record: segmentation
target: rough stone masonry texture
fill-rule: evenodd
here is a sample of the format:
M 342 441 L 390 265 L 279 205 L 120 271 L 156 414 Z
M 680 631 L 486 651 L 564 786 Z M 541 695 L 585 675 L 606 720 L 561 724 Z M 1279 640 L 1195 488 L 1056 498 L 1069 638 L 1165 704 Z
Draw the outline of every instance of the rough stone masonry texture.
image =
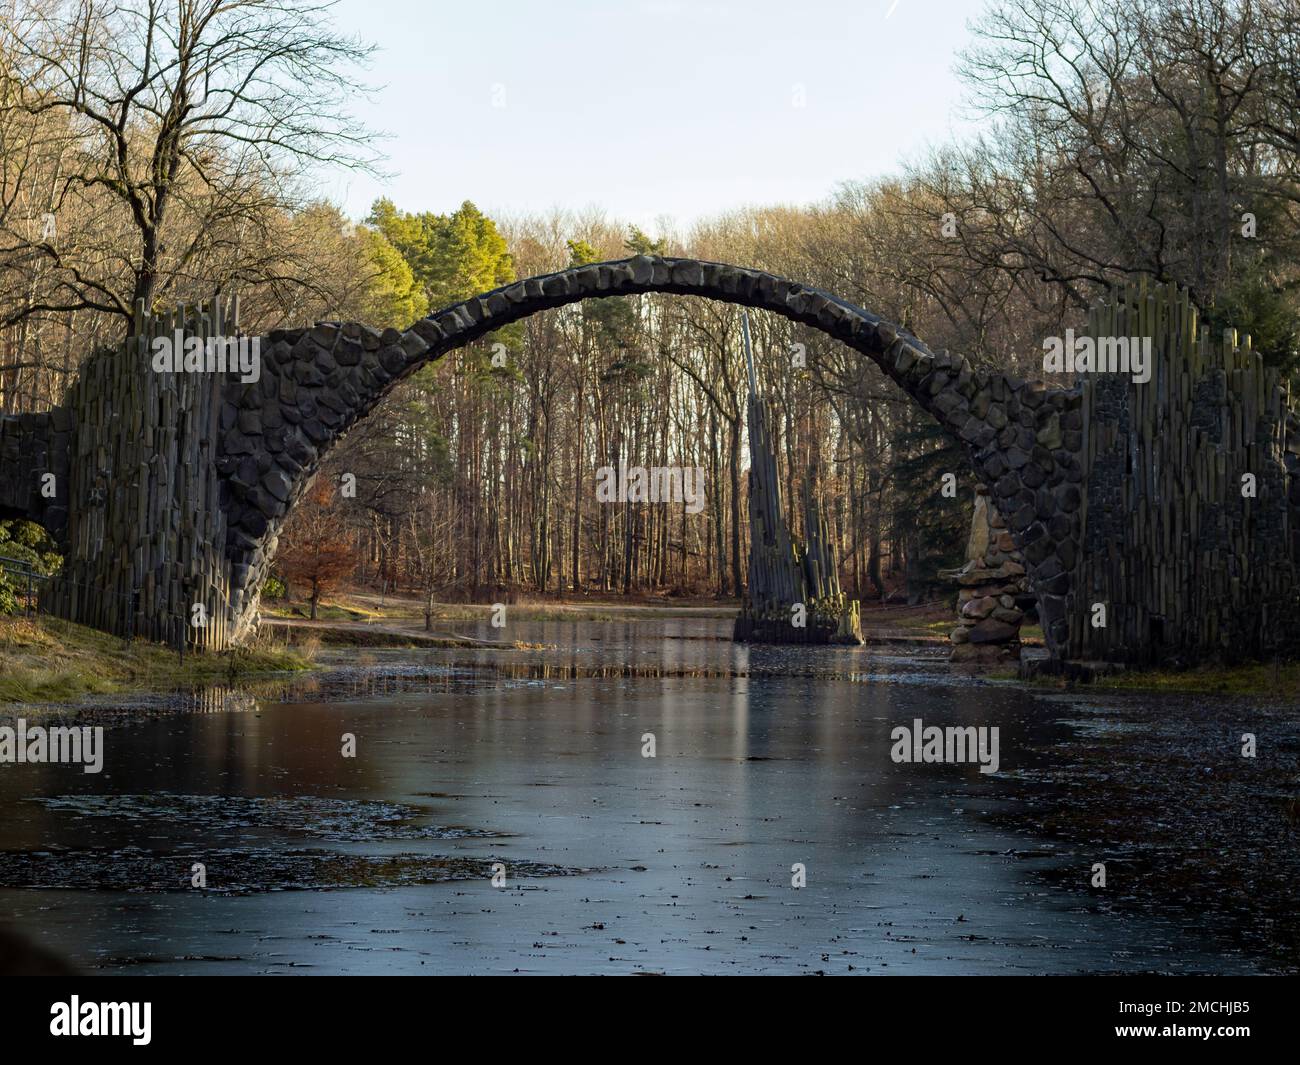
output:
M 911 333 L 824 291 L 752 269 L 687 259 L 641 256 L 521 280 L 430 314 L 405 331 L 379 330 L 357 323 L 320 323 L 311 328 L 273 331 L 261 340 L 261 378 L 247 385 L 231 375 L 215 380 L 219 438 L 205 460 L 215 464 L 225 533 L 221 581 L 230 588 L 227 629 L 233 642 L 244 637 L 255 622 L 258 600 L 284 520 L 309 486 L 324 457 L 350 427 L 370 412 L 394 385 L 421 366 L 512 322 L 577 300 L 658 292 L 693 295 L 765 309 L 824 332 L 872 361 L 959 442 L 1023 558 L 1049 650 L 1058 657 L 1066 650 L 1072 623 L 1081 623 L 1083 604 L 1072 602 L 1072 576 L 1086 547 L 1082 518 L 1086 474 L 1080 388 L 1062 389 L 973 369 L 964 358 L 932 352 Z M 31 487 L 40 469 L 58 467 L 75 448 L 76 425 L 58 412 L 0 422 L 0 508 L 45 522 L 57 537 L 66 524 L 67 500 L 40 500 Z M 122 366 L 122 373 L 149 372 L 136 364 Z M 132 419 L 126 416 L 113 423 L 126 433 Z M 916 491 L 929 494 L 935 486 L 917 485 Z

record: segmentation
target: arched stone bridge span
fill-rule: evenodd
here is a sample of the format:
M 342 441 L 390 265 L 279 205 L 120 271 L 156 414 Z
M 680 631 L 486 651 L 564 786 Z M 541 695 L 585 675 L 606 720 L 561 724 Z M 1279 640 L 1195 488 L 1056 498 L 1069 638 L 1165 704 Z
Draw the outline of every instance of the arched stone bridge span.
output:
M 261 337 L 261 377 L 244 384 L 234 374 L 158 374 L 151 372 L 145 338 L 88 360 L 65 406 L 47 414 L 0 419 L 0 515 L 26 515 L 47 525 L 69 555 L 49 606 L 61 615 L 114 631 L 161 636 L 198 601 L 217 622 L 197 642 L 220 648 L 247 636 L 284 521 L 337 441 L 402 379 L 432 360 L 530 314 L 582 300 L 657 292 L 691 295 L 765 309 L 823 332 L 869 359 L 961 444 L 978 479 L 986 483 L 1024 561 L 1051 655 L 1159 659 L 1163 647 L 1264 653 L 1296 613 L 1295 576 L 1300 544 L 1300 447 L 1285 393 L 1245 342 L 1208 349 L 1184 294 L 1130 293 L 1089 324 L 1092 330 L 1156 331 L 1156 368 L 1149 386 L 1114 380 L 1065 389 L 974 370 L 964 358 L 932 353 L 916 336 L 827 292 L 757 270 L 687 259 L 640 256 L 521 280 L 438 311 L 402 331 L 331 322 Z M 1245 505 L 1234 481 L 1241 471 L 1253 471 L 1266 494 Z M 1111 629 L 1092 630 L 1089 611 L 1099 597 L 1110 609 Z M 219 306 L 199 328 L 222 333 Z M 50 472 L 58 491 L 40 489 Z
M 829 293 L 756 270 L 697 260 L 641 256 L 630 259 L 582 266 L 513 283 L 433 313 L 404 332 L 378 332 L 360 324 L 321 324 L 309 330 L 273 333 L 264 341 L 261 381 L 227 389 L 218 467 L 228 483 L 222 498 L 229 524 L 227 542 L 237 588 L 252 589 L 261 586 L 281 523 L 334 443 L 402 378 L 428 362 L 534 313 L 585 299 L 655 292 L 697 296 L 768 310 L 827 334 L 866 356 L 964 445 L 978 477 L 991 481 L 1013 534 L 1029 559 L 1031 584 L 1038 595 L 1045 632 L 1054 647 L 1064 643 L 1068 570 L 1077 554 L 1081 434 L 1079 394 L 974 371 L 964 359 L 934 354 L 912 334 Z

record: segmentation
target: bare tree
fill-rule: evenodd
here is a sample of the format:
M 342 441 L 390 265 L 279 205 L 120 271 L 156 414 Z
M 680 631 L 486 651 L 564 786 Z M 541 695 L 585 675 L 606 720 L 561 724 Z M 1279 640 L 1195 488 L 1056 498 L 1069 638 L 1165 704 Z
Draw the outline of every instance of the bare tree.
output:
M 330 29 L 329 4 L 295 0 L 148 0 L 106 4 L 83 0 L 17 0 L 13 12 L 0 20 L 0 48 L 8 57 L 9 90 L 0 101 L 0 126 L 18 115 L 61 118 L 57 176 L 42 191 L 46 213 L 56 218 L 97 204 L 100 230 L 55 238 L 49 230 L 33 233 L 5 226 L 5 258 L 42 258 L 58 277 L 46 300 L 21 302 L 5 311 L 6 324 L 42 311 L 95 310 L 130 320 L 137 302 L 148 308 L 187 278 L 200 278 L 208 290 L 226 280 L 213 274 L 213 262 L 239 263 L 241 253 L 265 247 L 267 220 L 300 204 L 300 178 L 316 166 L 373 167 L 371 136 L 346 112 L 346 97 L 357 91 L 354 70 L 368 59 L 370 48 Z M 237 254 L 214 255 L 223 244 Z

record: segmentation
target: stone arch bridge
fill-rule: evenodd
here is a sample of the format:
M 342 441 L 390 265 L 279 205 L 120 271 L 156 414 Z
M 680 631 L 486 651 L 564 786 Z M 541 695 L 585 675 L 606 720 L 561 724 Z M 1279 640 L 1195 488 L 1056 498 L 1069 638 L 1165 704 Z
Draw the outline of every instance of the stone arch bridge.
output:
M 1164 289 L 1120 294 L 1093 316 L 1092 329 L 1159 332 L 1155 373 L 1147 386 L 1111 377 L 1067 389 L 976 370 L 962 357 L 934 353 L 912 334 L 829 293 L 760 271 L 688 259 L 641 256 L 521 280 L 430 314 L 402 333 L 349 322 L 273 332 L 260 339 L 261 378 L 245 383 L 235 374 L 153 373 L 146 347 L 150 332 L 223 334 L 223 304 L 182 320 L 150 320 L 122 352 L 99 352 L 87 360 L 64 406 L 47 413 L 0 418 L 0 516 L 23 516 L 44 524 L 68 557 L 48 596 L 47 609 L 119 633 L 168 638 L 199 602 L 210 624 L 187 630 L 188 641 L 218 648 L 242 641 L 256 623 L 258 600 L 284 521 L 333 445 L 404 377 L 446 353 L 533 313 L 586 299 L 659 292 L 698 296 L 764 309 L 825 333 L 869 359 L 956 439 L 1003 517 L 1023 561 L 1051 655 L 1145 661 L 1221 651 L 1259 655 L 1278 649 L 1294 619 L 1300 482 L 1288 396 L 1244 342 L 1207 343 L 1183 294 Z M 1257 495 L 1246 499 L 1236 485 L 1241 472 L 1257 477 Z M 1109 609 L 1105 627 L 1094 626 L 1096 602 Z

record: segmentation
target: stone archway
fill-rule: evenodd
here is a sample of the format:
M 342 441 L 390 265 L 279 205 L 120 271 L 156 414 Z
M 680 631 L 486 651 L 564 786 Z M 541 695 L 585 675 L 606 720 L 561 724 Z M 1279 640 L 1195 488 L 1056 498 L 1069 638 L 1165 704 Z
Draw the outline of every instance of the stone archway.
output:
M 361 323 L 324 323 L 260 337 L 260 378 L 243 383 L 235 373 L 179 374 L 164 380 L 150 369 L 146 332 L 87 360 L 64 406 L 42 414 L 0 418 L 0 512 L 44 523 L 69 556 L 47 599 L 48 610 L 100 628 L 221 648 L 243 640 L 256 620 L 258 598 L 284 521 L 334 444 L 403 378 L 450 351 L 539 311 L 587 299 L 660 292 L 698 296 L 768 310 L 825 333 L 868 358 L 962 445 L 979 480 L 987 483 L 1027 566 L 1049 650 L 1059 657 L 1067 642 L 1072 569 L 1081 552 L 1081 393 L 973 370 L 964 358 L 934 353 L 909 332 L 824 291 L 757 270 L 689 259 L 638 256 L 521 280 L 437 311 L 403 331 L 373 329 Z M 221 301 L 206 312 L 165 323 L 223 335 Z M 194 632 L 186 627 L 190 609 L 200 605 L 217 623 Z
M 272 332 L 262 343 L 262 379 L 254 383 L 226 385 L 216 463 L 220 475 L 235 638 L 250 622 L 286 515 L 305 490 L 323 458 L 348 429 L 372 410 L 395 384 L 425 364 L 488 333 L 540 311 L 587 299 L 658 292 L 698 296 L 768 310 L 822 331 L 870 359 L 964 447 L 977 477 L 988 484 L 1027 563 L 1049 649 L 1057 653 L 1067 638 L 1068 560 L 1077 556 L 1081 480 L 1078 390 L 1049 389 L 1002 375 L 975 372 L 964 358 L 934 353 L 909 332 L 826 292 L 760 271 L 698 260 L 639 256 L 521 280 L 430 314 L 405 331 L 373 329 L 359 323 L 322 323 L 310 329 Z
M 1300 423 L 1288 391 L 1245 337 L 1229 329 L 1216 339 L 1178 286 L 1135 280 L 1093 305 L 1084 339 L 1101 348 L 1141 342 L 1151 371 L 1145 380 L 1100 371 L 1069 390 L 973 370 L 964 359 L 931 352 L 916 337 L 828 293 L 766 273 L 719 263 L 642 256 L 521 280 L 439 311 L 401 332 L 332 322 L 257 338 L 265 358 L 260 380 L 229 373 L 154 373 L 148 355 L 150 336 L 225 336 L 223 300 L 139 320 L 131 339 L 86 359 L 62 406 L 48 412 L 0 417 L 0 515 L 43 523 L 63 549 L 65 564 L 42 598 L 50 613 L 114 632 L 220 649 L 247 636 L 280 527 L 332 446 L 403 377 L 447 352 L 538 311 L 585 299 L 659 292 L 693 295 L 767 309 L 824 332 L 871 360 L 962 445 L 1022 560 L 1054 665 L 1065 659 L 1146 662 L 1267 656 L 1300 648 Z M 216 623 L 192 630 L 186 618 L 202 609 Z

